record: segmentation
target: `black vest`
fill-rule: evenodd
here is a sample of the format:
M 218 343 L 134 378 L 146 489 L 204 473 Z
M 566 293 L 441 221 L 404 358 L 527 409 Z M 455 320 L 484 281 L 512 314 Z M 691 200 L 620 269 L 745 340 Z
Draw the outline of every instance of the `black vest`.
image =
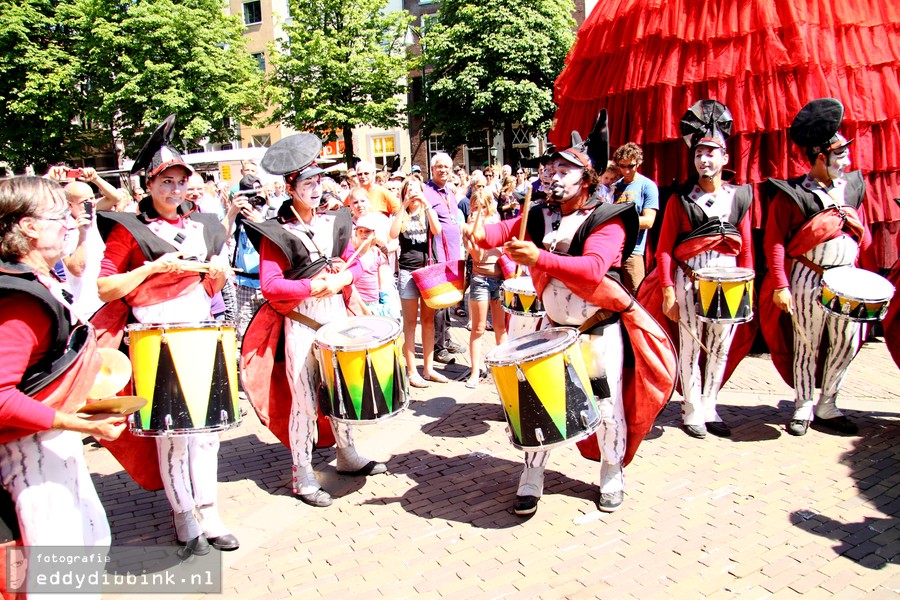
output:
M 697 204 L 688 197 L 694 188 L 695 182 L 688 182 L 677 190 L 677 195 L 683 206 L 691 226 L 691 231 L 679 235 L 675 243 L 679 244 L 687 240 L 714 235 L 736 235 L 740 238 L 739 224 L 749 210 L 753 197 L 752 185 L 734 186 L 736 188 L 731 212 L 727 220 L 723 221 L 709 218 Z
M 176 252 L 176 248 L 156 235 L 147 227 L 148 218 L 145 214 L 140 215 L 109 211 L 98 211 L 97 216 L 97 226 L 102 238 L 106 241 L 116 223 L 126 228 L 133 237 L 147 260 L 152 262 L 165 254 Z M 193 212 L 184 217 L 203 224 L 203 235 L 207 250 L 206 260 L 219 253 L 225 244 L 227 233 L 215 215 Z
M 570 256 L 582 256 L 586 239 L 600 225 L 617 216 L 622 219 L 625 230 L 625 243 L 622 253 L 623 258 L 631 255 L 639 232 L 639 219 L 637 211 L 633 203 L 608 204 L 610 203 L 597 203 L 592 212 L 577 230 L 566 254 Z M 530 208 L 527 226 L 527 231 L 533 243 L 540 249 L 544 249 L 543 240 L 545 233 L 545 222 L 543 212 L 547 205 L 539 205 Z M 590 208 L 591 202 L 586 207 Z
M 806 220 L 825 209 L 820 197 L 810 190 L 805 189 L 802 185 L 806 175 L 786 180 L 781 180 L 770 178 L 769 182 L 772 191 L 782 191 L 797 204 Z M 846 185 L 844 191 L 844 203 L 858 211 L 865 195 L 865 184 L 861 171 L 854 171 L 845 175 Z
M 88 340 L 89 328 L 83 325 L 72 327 L 70 313 L 67 307 L 57 300 L 44 285 L 39 282 L 34 272 L 28 267 L 19 263 L 0 263 L 0 297 L 6 297 L 17 292 L 26 293 L 40 301 L 41 305 L 52 315 L 51 324 L 51 342 L 47 353 L 44 358 L 26 371 L 16 388 L 28 395 L 33 395 L 51 383 L 72 365 Z
M 244 222 L 247 236 L 258 252 L 263 238 L 270 240 L 283 252 L 290 262 L 290 269 L 283 274 L 285 278 L 293 280 L 308 279 L 313 277 L 329 264 L 330 260 L 341 255 L 349 243 L 352 230 L 352 218 L 349 209 L 345 208 L 325 213 L 336 217 L 333 230 L 332 257 L 321 257 L 314 261 L 310 260 L 309 251 L 299 238 L 284 229 L 281 224 L 296 220 L 291 210 L 291 200 L 286 200 L 282 205 L 276 218 L 259 223 L 253 223 L 248 220 Z

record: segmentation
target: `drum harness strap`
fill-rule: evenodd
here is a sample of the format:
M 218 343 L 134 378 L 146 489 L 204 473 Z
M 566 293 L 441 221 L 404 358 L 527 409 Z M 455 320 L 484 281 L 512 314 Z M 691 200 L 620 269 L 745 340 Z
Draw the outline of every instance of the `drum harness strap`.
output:
M 307 316 L 302 314 L 295 310 L 285 314 L 285 316 L 315 331 L 321 328 L 322 324 Z
M 819 275 L 823 275 L 827 268 L 817 264 L 807 258 L 806 256 L 801 255 L 793 259 L 802 264 Z

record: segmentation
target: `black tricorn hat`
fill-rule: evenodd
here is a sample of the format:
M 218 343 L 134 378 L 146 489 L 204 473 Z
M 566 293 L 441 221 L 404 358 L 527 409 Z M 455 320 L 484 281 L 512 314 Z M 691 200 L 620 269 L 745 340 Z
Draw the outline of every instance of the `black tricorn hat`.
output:
M 728 108 L 723 104 L 715 100 L 705 99 L 693 104 L 682 117 L 680 123 L 680 129 L 682 137 L 689 148 L 693 149 L 699 146 L 707 146 L 725 149 L 725 142 L 732 132 L 733 126 L 733 118 Z
M 157 127 L 138 154 L 131 169 L 131 173 L 136 173 L 143 169 L 145 170 L 147 179 L 151 179 L 163 171 L 173 166 L 182 166 L 190 172 L 194 172 L 192 168 L 185 163 L 179 151 L 170 144 L 176 118 L 176 114 L 171 114 Z
M 298 179 L 304 180 L 324 172 L 314 161 L 320 154 L 322 147 L 322 142 L 318 137 L 310 133 L 303 132 L 283 138 L 267 149 L 260 163 L 265 170 L 270 173 L 284 176 L 286 181 L 290 182 Z
M 804 148 L 812 155 L 829 152 L 848 145 L 853 140 L 848 140 L 838 132 L 844 113 L 844 107 L 839 100 L 832 98 L 820 98 L 809 102 L 800 110 L 794 119 L 790 128 L 790 136 L 795 143 Z

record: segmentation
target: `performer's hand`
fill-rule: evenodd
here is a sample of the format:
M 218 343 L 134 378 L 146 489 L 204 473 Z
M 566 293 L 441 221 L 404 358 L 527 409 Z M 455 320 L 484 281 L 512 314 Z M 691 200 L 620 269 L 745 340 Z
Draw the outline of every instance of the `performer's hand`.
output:
M 662 288 L 662 293 L 663 297 L 662 302 L 662 310 L 665 316 L 670 320 L 677 323 L 680 318 L 679 310 L 673 286 L 667 286 Z
M 209 262 L 210 267 L 208 273 L 210 278 L 217 279 L 230 276 L 232 272 L 229 262 L 224 255 L 221 254 L 212 256 Z
M 104 413 L 92 415 L 75 415 L 56 412 L 53 423 L 53 429 L 69 430 L 90 435 L 98 439 L 109 441 L 115 440 L 124 430 L 127 423 L 126 417 L 120 414 Z
M 346 280 L 345 273 L 339 273 L 329 274 L 313 280 L 311 286 L 311 295 L 318 298 L 326 298 L 341 292 L 344 286 L 349 284 Z
M 773 301 L 776 306 L 783 311 L 793 315 L 794 305 L 790 291 L 786 288 L 778 289 L 773 291 Z
M 504 250 L 511 259 L 518 264 L 531 267 L 535 265 L 539 256 L 539 250 L 534 243 L 529 241 L 519 240 L 514 237 L 503 246 Z
M 181 252 L 171 253 L 165 254 L 154 261 L 146 263 L 151 269 L 151 273 L 161 273 L 170 272 L 181 273 L 182 271 L 180 264 Z

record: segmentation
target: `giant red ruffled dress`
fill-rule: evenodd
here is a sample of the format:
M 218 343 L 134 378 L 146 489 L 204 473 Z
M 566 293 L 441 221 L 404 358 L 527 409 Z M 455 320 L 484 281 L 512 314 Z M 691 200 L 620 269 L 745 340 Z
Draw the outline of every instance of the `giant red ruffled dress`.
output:
M 646 158 L 640 171 L 662 185 L 685 180 L 689 172 L 687 149 L 678 132 L 678 117 L 695 101 L 706 98 L 719 100 L 733 112 L 735 130 L 728 143 L 736 182 L 758 184 L 769 177 L 785 178 L 805 173 L 809 168 L 801 150 L 789 140 L 788 127 L 801 106 L 818 97 L 836 97 L 846 106 L 842 134 L 856 140 L 850 150 L 854 166 L 864 172 L 867 184 L 866 215 L 871 226 L 879 266 L 889 268 L 898 256 L 894 239 L 900 225 L 900 209 L 894 199 L 900 198 L 900 4 L 894 0 L 789 0 L 600 0 L 580 30 L 555 86 L 556 122 L 548 137 L 556 146 L 567 146 L 571 130 L 589 133 L 600 108 L 608 109 L 611 147 L 631 141 L 641 144 Z M 764 224 L 765 197 L 758 193 L 751 214 L 754 229 Z

